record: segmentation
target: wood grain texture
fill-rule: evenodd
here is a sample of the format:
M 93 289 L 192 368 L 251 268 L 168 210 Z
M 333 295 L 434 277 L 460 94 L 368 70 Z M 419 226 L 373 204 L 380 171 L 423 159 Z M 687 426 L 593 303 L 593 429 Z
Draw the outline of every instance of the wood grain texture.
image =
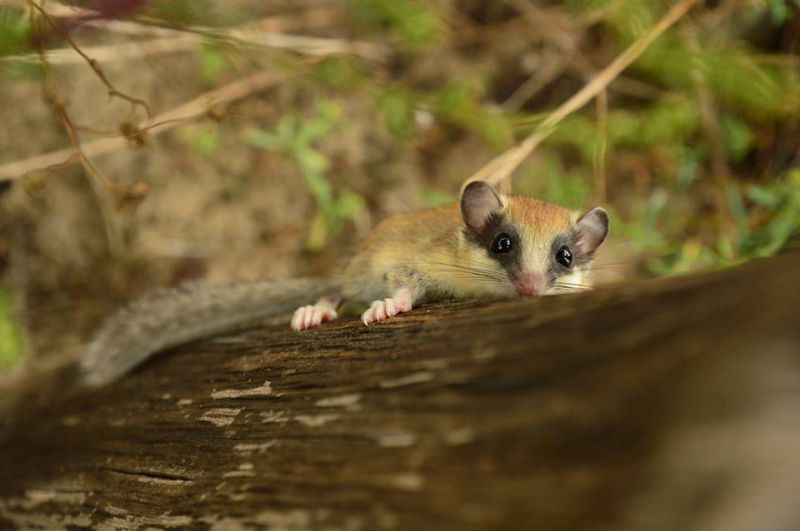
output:
M 800 255 L 795 253 L 718 273 L 644 283 L 546 299 L 427 306 L 381 326 L 363 327 L 356 319 L 339 321 L 307 333 L 293 334 L 283 322 L 178 348 L 154 360 L 113 386 L 89 393 L 69 388 L 69 369 L 7 391 L 19 400 L 3 414 L 0 448 L 0 528 L 393 529 L 790 529 L 783 524 L 800 521 L 800 468 L 795 454 L 800 445 L 800 334 L 797 315 L 800 299 Z

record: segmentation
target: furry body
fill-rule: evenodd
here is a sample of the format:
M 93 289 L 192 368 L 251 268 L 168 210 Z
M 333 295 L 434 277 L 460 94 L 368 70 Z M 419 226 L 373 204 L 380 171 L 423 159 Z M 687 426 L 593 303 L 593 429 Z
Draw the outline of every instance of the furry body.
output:
M 502 197 L 487 184 L 477 181 L 464 188 L 460 204 L 395 216 L 380 223 L 369 235 L 341 275 L 330 279 L 304 279 L 253 282 L 218 286 L 192 285 L 154 292 L 111 316 L 96 335 L 81 362 L 84 384 L 96 386 L 109 383 L 157 352 L 189 341 L 218 334 L 267 317 L 284 314 L 299 306 L 290 323 L 295 330 L 305 330 L 336 318 L 341 301 L 369 304 L 361 319 L 368 325 L 410 310 L 418 303 L 448 298 L 465 299 L 544 295 L 589 287 L 592 254 L 605 238 L 609 220 L 603 209 L 596 208 L 580 216 L 558 205 L 526 197 Z

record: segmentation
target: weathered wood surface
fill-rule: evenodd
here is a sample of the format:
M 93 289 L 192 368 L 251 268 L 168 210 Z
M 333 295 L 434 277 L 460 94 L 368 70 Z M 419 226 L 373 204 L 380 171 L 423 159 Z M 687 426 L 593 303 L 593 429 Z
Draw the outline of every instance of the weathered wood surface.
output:
M 6 416 L 0 444 L 0 528 L 389 529 L 795 529 L 800 517 L 800 255 L 792 254 L 723 272 L 547 299 L 431 306 L 386 324 L 365 328 L 355 320 L 340 321 L 298 336 L 283 323 L 190 345 L 163 355 L 112 387 L 88 393 L 69 391 L 64 373 L 15 393 L 31 393 Z

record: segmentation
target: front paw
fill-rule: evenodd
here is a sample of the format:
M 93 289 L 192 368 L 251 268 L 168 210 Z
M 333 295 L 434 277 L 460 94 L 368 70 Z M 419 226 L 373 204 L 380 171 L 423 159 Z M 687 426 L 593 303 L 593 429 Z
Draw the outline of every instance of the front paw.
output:
M 300 307 L 296 310 L 291 321 L 291 326 L 293 330 L 300 331 L 312 328 L 320 325 L 324 322 L 330 321 L 337 318 L 337 314 L 335 310 L 324 305 L 318 304 Z
M 412 303 L 406 298 L 387 298 L 374 301 L 366 311 L 361 316 L 362 321 L 366 326 L 376 322 L 379 322 L 394 316 L 412 310 Z

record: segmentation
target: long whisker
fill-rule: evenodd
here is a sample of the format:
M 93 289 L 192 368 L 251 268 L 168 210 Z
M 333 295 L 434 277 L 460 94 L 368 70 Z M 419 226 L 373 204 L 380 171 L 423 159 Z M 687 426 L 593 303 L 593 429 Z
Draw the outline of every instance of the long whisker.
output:
M 571 282 L 567 281 L 555 280 L 553 284 L 554 285 L 566 286 L 575 287 L 584 287 L 589 288 L 593 287 L 591 285 L 577 282 Z
M 611 263 L 593 264 L 590 268 L 591 270 L 615 268 L 630 267 L 634 265 L 631 263 L 626 263 Z
M 558 288 L 566 290 L 577 291 L 582 291 L 591 290 L 592 286 L 581 284 L 576 283 L 558 282 L 558 281 L 553 284 L 551 288 Z
M 480 277 L 496 281 L 501 282 L 506 280 L 505 276 L 485 267 L 471 267 L 467 265 L 457 264 L 435 261 L 427 261 L 428 264 L 442 266 L 452 271 L 459 271 L 476 277 Z

